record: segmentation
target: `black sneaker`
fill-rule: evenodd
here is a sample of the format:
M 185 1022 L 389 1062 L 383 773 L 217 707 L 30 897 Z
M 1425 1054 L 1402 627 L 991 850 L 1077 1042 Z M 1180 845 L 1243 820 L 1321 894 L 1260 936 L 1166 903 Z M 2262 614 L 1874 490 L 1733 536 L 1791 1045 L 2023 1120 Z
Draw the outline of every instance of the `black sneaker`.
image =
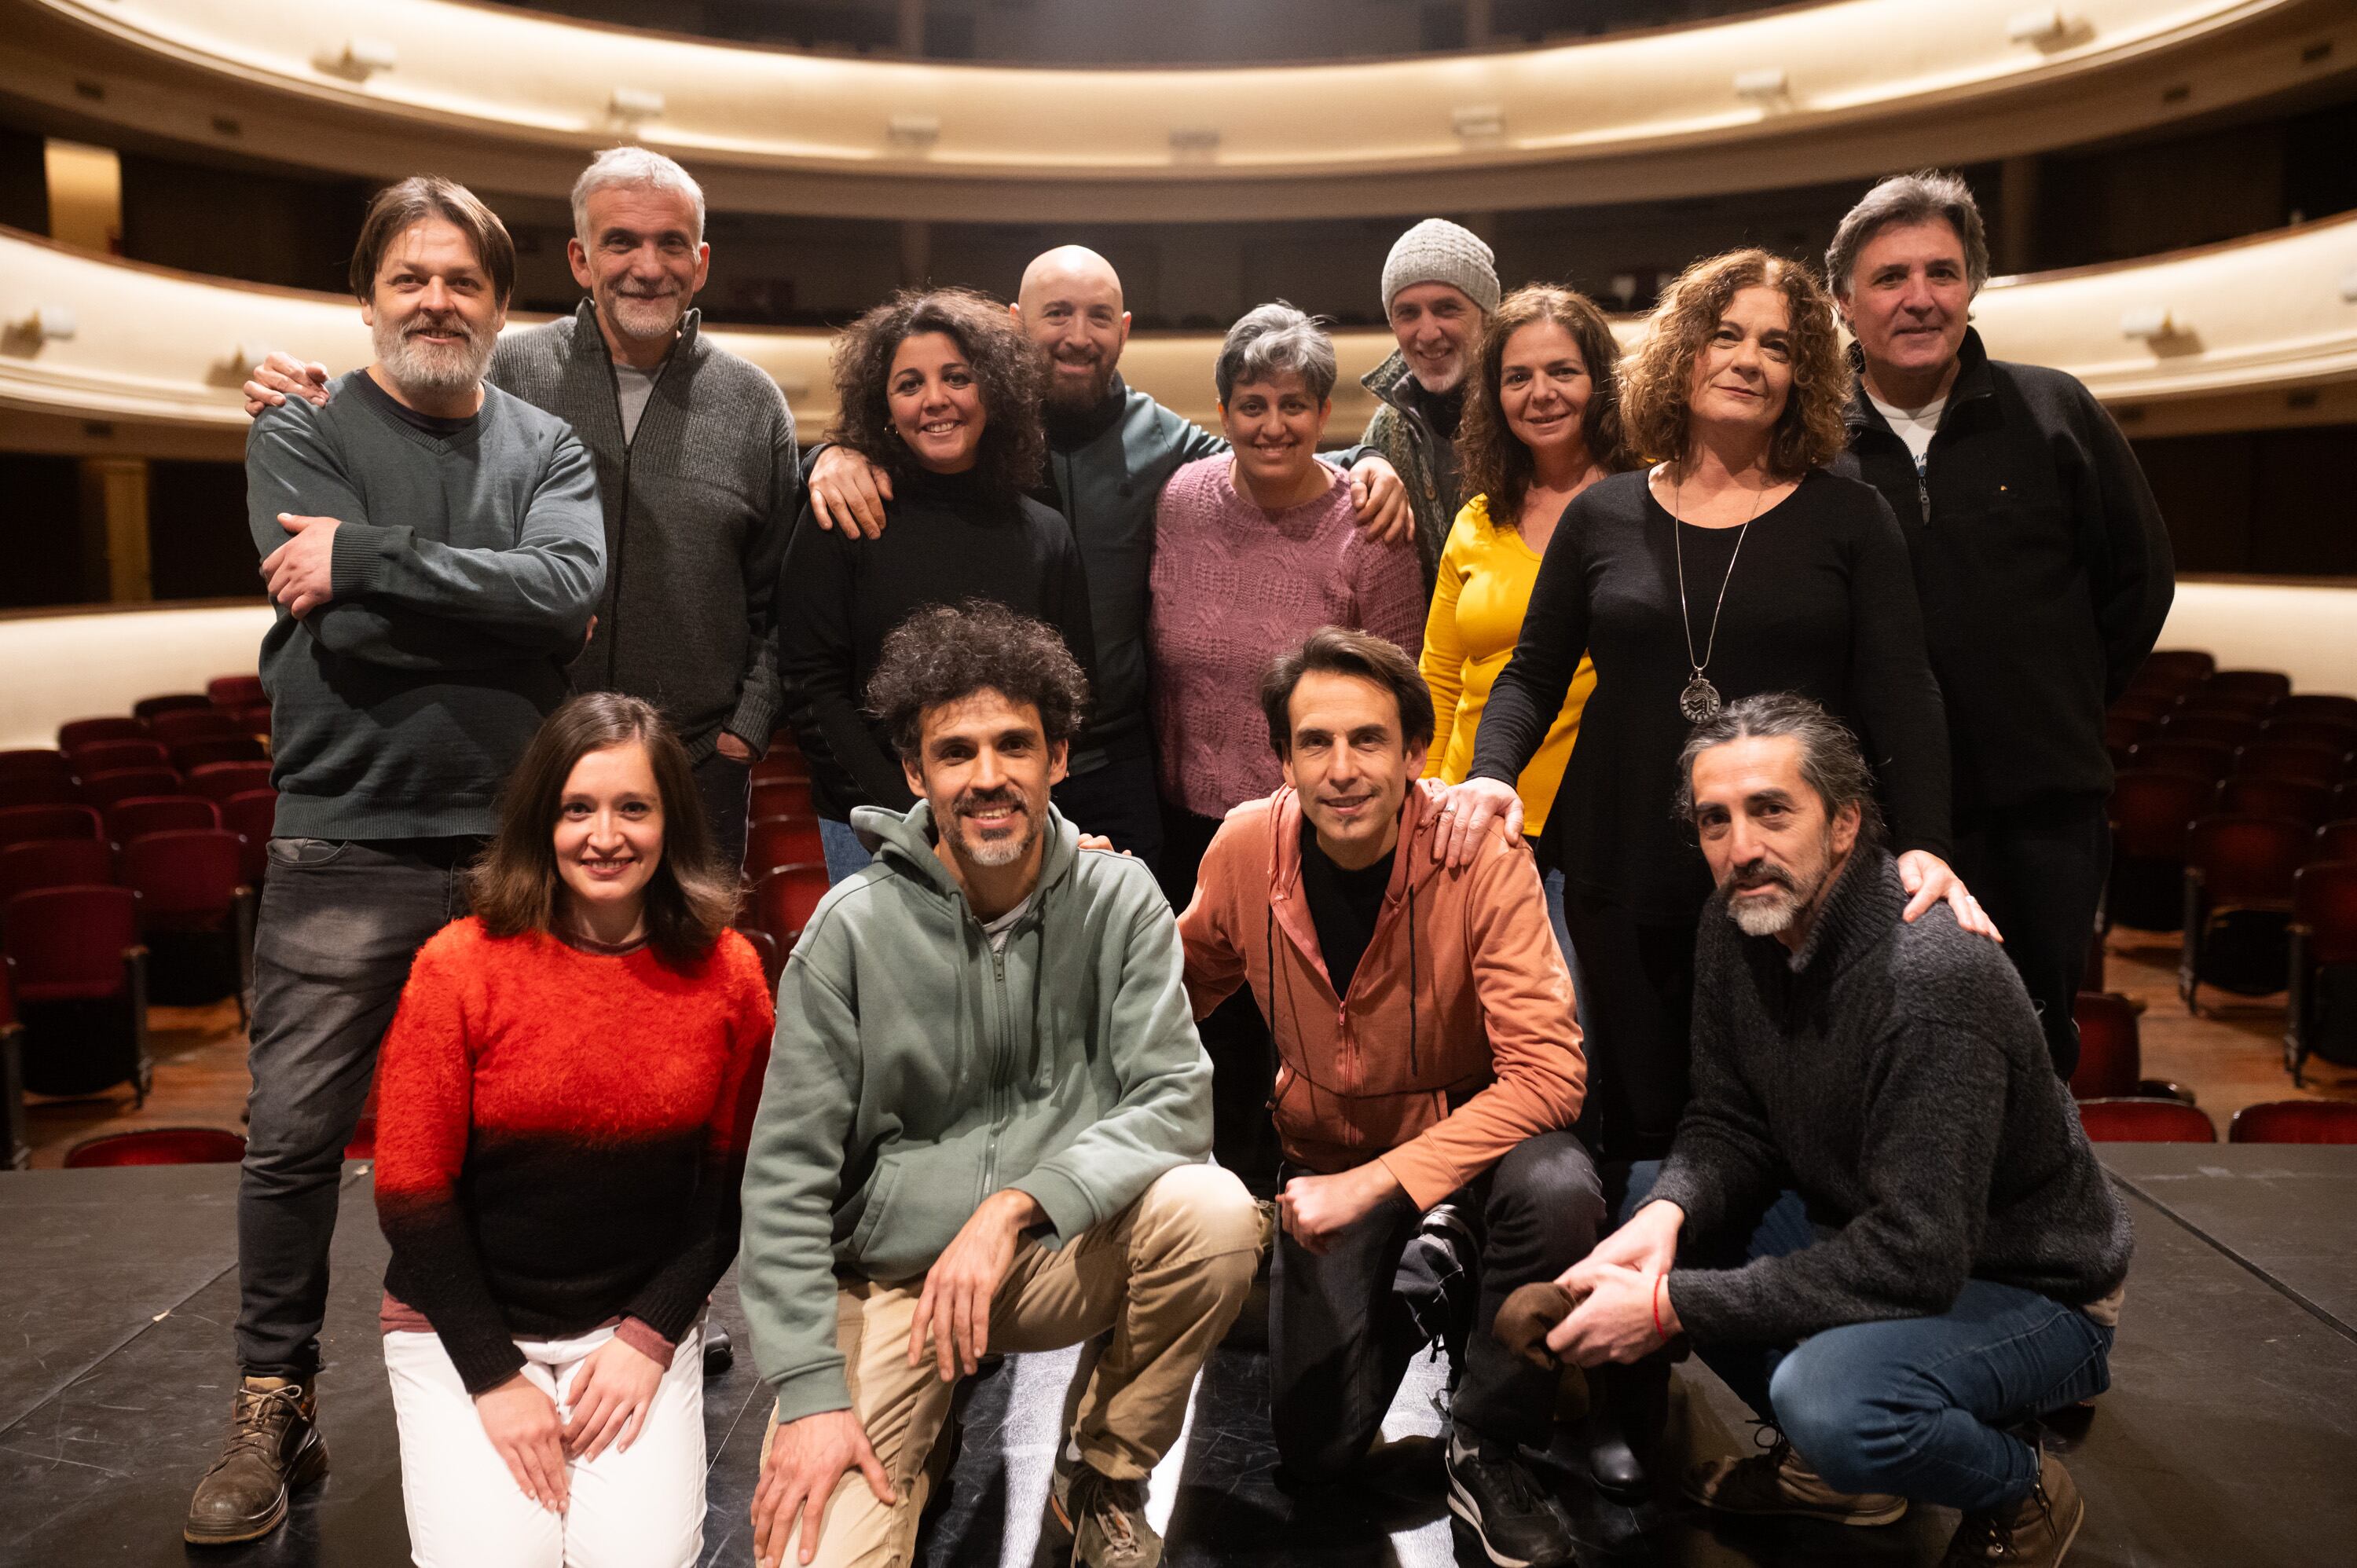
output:
M 1459 1429 L 1451 1432 L 1447 1452 L 1448 1503 L 1461 1535 L 1469 1535 L 1489 1562 L 1501 1568 L 1566 1568 L 1575 1562 L 1573 1541 L 1566 1524 L 1510 1442 L 1484 1438 Z

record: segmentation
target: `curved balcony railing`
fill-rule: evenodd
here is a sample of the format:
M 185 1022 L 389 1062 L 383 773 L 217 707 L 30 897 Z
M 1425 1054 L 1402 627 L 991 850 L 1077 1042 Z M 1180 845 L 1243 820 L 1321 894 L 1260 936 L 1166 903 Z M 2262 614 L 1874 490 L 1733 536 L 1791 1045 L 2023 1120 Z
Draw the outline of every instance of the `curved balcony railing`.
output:
M 1256 69 L 1052 70 L 859 59 L 720 44 L 437 0 L 0 0 L 11 47 L 0 56 L 0 91 L 150 135 L 377 177 L 432 167 L 497 191 L 565 190 L 587 151 L 630 136 L 690 162 L 724 209 L 985 220 L 1206 220 L 1515 208 L 1652 199 L 1857 177 L 1921 163 L 1979 161 L 2122 134 L 2317 82 L 2357 65 L 2357 10 L 2341 0 L 2085 0 L 2025 10 L 2021 0 L 1830 0 L 1730 21 L 1508 53 Z
M 1976 301 L 1975 317 L 1993 355 L 2069 369 L 2145 435 L 2357 419 L 2357 213 L 2236 242 L 2128 263 L 1996 280 Z M 350 299 L 211 279 L 97 256 L 0 229 L 0 407 L 71 420 L 124 421 L 181 430 L 210 427 L 232 441 L 244 425 L 238 386 L 261 351 L 277 347 L 343 371 L 369 359 L 369 338 Z M 826 332 L 713 326 L 716 339 L 763 367 L 784 388 L 807 439 L 834 415 Z M 1211 381 L 1218 334 L 1136 336 L 1122 360 L 1127 379 L 1192 418 L 1215 418 Z M 1357 330 L 1337 336 L 1342 371 L 1334 429 L 1352 428 L 1372 410 L 1356 380 L 1392 350 L 1387 334 Z M 1642 330 L 1642 317 L 1620 317 L 1615 328 L 1627 341 Z

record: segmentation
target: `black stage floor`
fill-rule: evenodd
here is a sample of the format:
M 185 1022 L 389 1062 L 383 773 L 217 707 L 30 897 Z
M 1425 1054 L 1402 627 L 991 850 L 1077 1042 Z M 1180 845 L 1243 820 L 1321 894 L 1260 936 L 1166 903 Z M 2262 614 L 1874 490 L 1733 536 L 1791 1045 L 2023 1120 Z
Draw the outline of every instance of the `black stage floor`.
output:
M 0 1174 L 0 1564 L 396 1564 L 407 1561 L 393 1425 L 374 1326 L 383 1254 L 362 1165 L 348 1172 L 320 1397 L 335 1468 L 270 1541 L 243 1550 L 188 1549 L 178 1539 L 181 1510 L 218 1438 L 228 1404 L 234 1292 L 233 1167 Z M 2264 1146 L 2107 1145 L 2104 1159 L 2131 1195 L 2139 1243 L 2110 1392 L 2077 1430 L 2054 1434 L 2089 1501 L 2089 1520 L 2071 1560 L 2092 1568 L 2336 1568 L 2357 1561 L 2357 1149 Z M 1302 1503 L 1275 1487 L 1261 1357 L 1233 1342 L 1208 1363 L 1183 1440 L 1155 1477 L 1154 1506 L 1176 1564 L 1444 1565 L 1454 1554 L 1437 1477 L 1438 1365 L 1420 1361 L 1391 1413 L 1378 1483 Z M 1017 1357 L 975 1393 L 952 1497 L 929 1528 L 920 1555 L 929 1566 L 1029 1563 L 1069 1357 Z M 1566 1473 L 1564 1490 L 1592 1563 L 1713 1565 L 1862 1563 L 1913 1568 L 1936 1562 L 1953 1518 L 1927 1509 L 1886 1530 L 1710 1528 L 1674 1501 L 1639 1512 L 1601 1505 Z M 706 1388 L 712 1470 L 705 1562 L 742 1566 L 762 1414 L 747 1358 Z M 1739 1409 L 1695 1362 L 1684 1376 L 1686 1446 L 1703 1454 L 1748 1442 Z M 714 1308 L 744 1343 L 732 1277 Z

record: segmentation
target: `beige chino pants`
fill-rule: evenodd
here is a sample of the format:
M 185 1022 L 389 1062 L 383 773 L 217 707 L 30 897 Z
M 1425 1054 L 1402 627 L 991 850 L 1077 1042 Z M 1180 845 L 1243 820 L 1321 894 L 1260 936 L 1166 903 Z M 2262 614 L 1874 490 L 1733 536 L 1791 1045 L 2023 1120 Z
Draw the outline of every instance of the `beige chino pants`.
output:
M 992 1353 L 1060 1349 L 1112 1332 L 1080 1401 L 1073 1435 L 1086 1462 L 1114 1479 L 1144 1479 L 1178 1435 L 1199 1367 L 1232 1322 L 1249 1290 L 1261 1242 L 1260 1216 L 1247 1191 L 1231 1172 L 1199 1163 L 1168 1170 L 1128 1208 L 1056 1250 L 1023 1239 L 993 1302 L 987 1345 Z M 911 1561 L 919 1523 L 933 1479 L 926 1466 L 950 1410 L 955 1384 L 942 1381 L 930 1352 L 920 1366 L 909 1366 L 908 1345 L 923 1279 L 888 1283 L 845 1277 L 838 1283 L 838 1333 L 853 1407 L 899 1500 L 889 1508 L 878 1502 L 857 1469 L 845 1474 L 824 1509 L 816 1568 L 899 1568 Z M 773 1411 L 761 1452 L 764 1469 L 778 1426 Z

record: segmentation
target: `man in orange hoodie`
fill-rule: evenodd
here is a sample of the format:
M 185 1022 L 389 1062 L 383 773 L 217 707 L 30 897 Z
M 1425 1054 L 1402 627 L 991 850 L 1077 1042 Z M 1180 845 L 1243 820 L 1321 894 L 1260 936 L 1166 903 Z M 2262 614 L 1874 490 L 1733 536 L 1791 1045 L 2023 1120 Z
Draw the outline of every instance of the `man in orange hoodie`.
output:
M 1570 1127 L 1583 1101 L 1585 1068 L 1569 977 L 1549 926 L 1537 872 L 1527 848 L 1500 830 L 1461 871 L 1413 846 L 1437 828 L 1438 787 L 1418 784 L 1433 729 L 1433 703 L 1412 660 L 1384 639 L 1327 627 L 1272 664 L 1261 693 L 1286 786 L 1230 812 L 1203 859 L 1195 897 L 1180 920 L 1190 1002 L 1199 1019 L 1247 983 L 1268 1019 L 1279 1059 L 1271 1102 L 1286 1160 L 1272 1280 L 1271 1345 L 1274 1433 L 1289 1478 L 1310 1483 L 1338 1479 L 1369 1450 L 1411 1358 L 1439 1329 L 1458 1372 L 1448 1445 L 1449 1508 L 1494 1563 L 1568 1563 L 1572 1546 L 1566 1524 L 1518 1453 L 1546 1444 L 1555 1394 L 1551 1375 L 1510 1356 L 1489 1330 L 1501 1303 L 1518 1284 L 1553 1278 L 1585 1254 L 1604 1217 L 1598 1174 Z M 1394 1287 L 1407 1257 L 1411 1280 L 1428 1231 L 1457 1237 L 1459 1321 L 1437 1325 Z

